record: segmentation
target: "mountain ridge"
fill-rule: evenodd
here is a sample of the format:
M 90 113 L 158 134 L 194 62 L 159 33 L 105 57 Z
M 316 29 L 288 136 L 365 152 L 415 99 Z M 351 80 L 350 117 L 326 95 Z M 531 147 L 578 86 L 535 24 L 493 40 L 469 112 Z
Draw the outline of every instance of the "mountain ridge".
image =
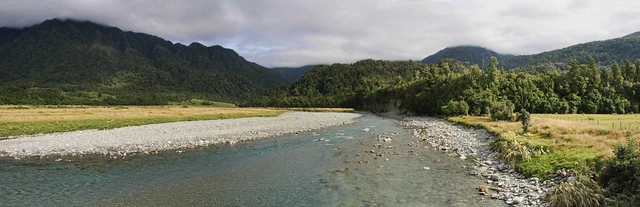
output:
M 68 101 L 76 98 L 64 96 L 81 90 L 93 96 L 83 99 L 83 103 L 92 104 L 106 103 L 101 97 L 96 97 L 95 94 L 109 94 L 117 103 L 136 104 L 136 97 L 126 97 L 136 93 L 144 103 L 162 104 L 177 99 L 199 98 L 231 102 L 247 100 L 261 91 L 285 83 L 284 79 L 276 72 L 245 59 L 232 50 L 218 45 L 208 47 L 196 42 L 187 46 L 179 43 L 173 43 L 153 35 L 128 31 L 87 21 L 52 19 L 30 27 L 20 29 L 0 28 L 0 103 L 26 103 L 39 101 L 20 99 L 16 101 L 11 99 L 34 88 L 44 88 L 57 95 L 57 99 Z M 16 86 L 24 91 L 18 95 L 8 93 L 7 90 L 15 91 Z M 166 97 L 153 100 L 157 93 Z
M 529 55 L 503 55 L 492 50 L 477 46 L 460 46 L 448 47 L 435 53 L 423 59 L 422 63 L 437 63 L 437 61 L 447 58 L 455 59 L 472 64 L 476 64 L 483 69 L 489 62 L 484 59 L 488 56 L 496 56 L 500 63 L 499 67 L 509 70 L 530 71 L 540 72 L 557 69 L 564 70 L 570 68 L 567 64 L 571 59 L 575 59 L 580 62 L 584 62 L 588 61 L 589 57 L 593 57 L 600 65 L 607 66 L 613 64 L 614 61 L 620 63 L 627 60 L 634 61 L 640 57 L 640 31 L 638 31 L 621 37 L 603 40 L 599 40 L 576 44 L 562 48 Z M 481 57 L 484 62 L 478 61 L 477 57 Z M 469 61 L 470 58 L 475 60 Z

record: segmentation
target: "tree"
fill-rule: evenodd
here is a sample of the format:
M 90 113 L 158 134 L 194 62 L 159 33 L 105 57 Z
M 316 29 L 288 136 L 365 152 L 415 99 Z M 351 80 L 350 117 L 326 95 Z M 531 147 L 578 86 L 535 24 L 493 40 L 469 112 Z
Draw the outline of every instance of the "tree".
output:
M 531 123 L 531 116 L 529 112 L 523 108 L 520 112 L 519 117 L 518 117 L 522 124 L 523 130 L 525 132 L 527 132 L 529 127 L 530 127 Z
M 505 101 L 495 102 L 492 106 L 490 110 L 491 114 L 491 118 L 495 121 L 501 120 L 512 121 L 513 121 L 515 117 L 513 114 L 513 112 L 515 108 L 512 102 L 508 100 Z

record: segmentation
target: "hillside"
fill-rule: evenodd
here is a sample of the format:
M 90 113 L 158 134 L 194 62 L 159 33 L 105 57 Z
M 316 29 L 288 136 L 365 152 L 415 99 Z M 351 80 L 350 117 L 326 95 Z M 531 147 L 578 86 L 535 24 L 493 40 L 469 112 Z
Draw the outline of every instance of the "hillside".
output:
M 297 67 L 283 67 L 271 68 L 276 71 L 289 83 L 293 83 L 299 80 L 304 74 L 305 73 L 313 68 L 319 65 L 305 65 L 307 66 Z
M 353 108 L 362 102 L 363 98 L 374 91 L 393 86 L 400 86 L 404 82 L 411 79 L 427 70 L 426 65 L 417 62 L 405 61 L 401 62 L 377 60 L 364 60 L 351 64 L 336 64 L 325 66 L 319 66 L 315 67 L 309 71 L 299 80 L 293 84 L 288 86 L 283 86 L 269 91 L 247 103 L 248 106 L 272 106 L 289 107 L 293 106 L 300 107 L 346 107 Z
M 528 71 L 534 70 L 539 72 L 539 68 L 550 67 L 557 67 L 560 69 L 567 69 L 570 67 L 566 63 L 573 58 L 581 62 L 587 62 L 589 57 L 593 57 L 599 65 L 608 66 L 615 61 L 621 64 L 627 60 L 634 61 L 640 57 L 640 33 L 638 32 L 618 38 L 600 41 L 596 41 L 574 45 L 561 49 L 530 55 L 525 55 L 515 56 L 500 63 L 505 69 L 514 69 Z
M 633 62 L 640 57 L 640 32 L 637 32 L 618 38 L 606 40 L 589 42 L 575 45 L 560 49 L 529 55 L 520 55 L 516 56 L 500 54 L 491 50 L 480 47 L 472 46 L 459 46 L 446 48 L 422 60 L 423 63 L 431 64 L 436 63 L 443 59 L 449 58 L 458 60 L 472 64 L 476 64 L 482 68 L 486 68 L 488 61 L 491 56 L 497 57 L 502 68 L 510 70 L 537 72 L 542 72 L 556 70 L 567 70 L 571 67 L 567 64 L 571 59 L 575 59 L 581 62 L 587 62 L 589 57 L 593 57 L 600 66 L 610 66 L 615 61 L 622 65 L 627 60 Z
M 0 104 L 164 104 L 168 101 L 177 101 L 194 98 L 206 99 L 218 101 L 242 101 L 250 98 L 261 91 L 285 83 L 278 73 L 246 60 L 232 50 L 217 46 L 207 47 L 198 43 L 193 43 L 188 46 L 173 43 L 158 37 L 141 33 L 125 32 L 115 27 L 105 26 L 90 22 L 53 19 L 34 26 L 21 29 L 0 28 Z
M 441 60 L 449 58 L 458 60 L 464 63 L 467 62 L 471 65 L 477 65 L 482 68 L 485 68 L 489 62 L 491 57 L 497 57 L 500 62 L 511 57 L 511 55 L 500 54 L 492 50 L 487 49 L 482 47 L 474 46 L 456 46 L 454 47 L 448 47 L 439 51 L 436 53 L 425 58 L 421 62 L 428 64 L 432 64 L 439 63 Z

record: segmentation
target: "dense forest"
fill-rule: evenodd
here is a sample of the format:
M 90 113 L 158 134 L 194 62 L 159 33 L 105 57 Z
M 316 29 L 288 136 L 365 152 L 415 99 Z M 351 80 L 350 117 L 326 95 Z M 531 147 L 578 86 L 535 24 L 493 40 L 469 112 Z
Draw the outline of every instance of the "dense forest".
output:
M 86 22 L 53 19 L 34 26 L 20 29 L 0 28 L 0 104 L 111 104 L 142 105 L 165 104 L 170 101 L 178 101 L 196 98 L 216 101 L 235 102 L 246 101 L 266 89 L 273 88 L 286 82 L 277 72 L 245 60 L 234 51 L 220 46 L 207 47 L 198 43 L 193 43 L 189 45 L 175 44 L 155 36 L 139 33 L 125 32 L 117 28 Z
M 613 62 L 611 67 L 603 67 L 598 65 L 594 58 L 589 58 L 587 62 L 569 61 L 570 69 L 565 71 L 554 70 L 547 73 L 532 74 L 524 72 L 507 71 L 500 69 L 497 58 L 492 57 L 485 72 L 476 65 L 469 65 L 456 60 L 446 59 L 437 64 L 426 65 L 413 62 L 397 62 L 366 60 L 351 64 L 339 64 L 317 67 L 306 73 L 301 80 L 290 86 L 279 87 L 247 103 L 252 106 L 295 106 L 318 107 L 352 107 L 363 110 L 382 111 L 396 107 L 405 111 L 420 115 L 487 114 L 493 105 L 512 105 L 516 111 L 523 109 L 533 113 L 639 113 L 640 107 L 640 59 L 634 62 L 626 61 L 621 64 Z

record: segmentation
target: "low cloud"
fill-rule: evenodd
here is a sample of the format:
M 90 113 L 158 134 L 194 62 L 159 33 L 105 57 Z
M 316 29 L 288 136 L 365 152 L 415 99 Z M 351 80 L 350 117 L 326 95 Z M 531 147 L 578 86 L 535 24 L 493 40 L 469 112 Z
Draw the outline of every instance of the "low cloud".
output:
M 549 0 L 527 1 L 490 1 L 481 3 L 469 0 L 450 1 L 444 0 L 354 0 L 350 1 L 332 0 L 289 1 L 227 0 L 194 0 L 190 1 L 152 0 L 137 1 L 123 0 L 106 1 L 94 0 L 10 0 L 0 2 L 0 26 L 17 27 L 29 26 L 53 18 L 69 18 L 92 21 L 118 27 L 122 29 L 153 34 L 175 42 L 187 44 L 194 41 L 209 45 L 220 45 L 234 49 L 248 60 L 270 67 L 340 62 L 348 63 L 367 58 L 396 60 L 405 59 L 419 60 L 448 46 L 459 45 L 480 45 L 503 53 L 520 54 L 531 54 L 589 41 L 613 38 L 640 30 L 640 20 L 635 14 L 640 14 L 640 4 L 633 1 L 557 1 Z

